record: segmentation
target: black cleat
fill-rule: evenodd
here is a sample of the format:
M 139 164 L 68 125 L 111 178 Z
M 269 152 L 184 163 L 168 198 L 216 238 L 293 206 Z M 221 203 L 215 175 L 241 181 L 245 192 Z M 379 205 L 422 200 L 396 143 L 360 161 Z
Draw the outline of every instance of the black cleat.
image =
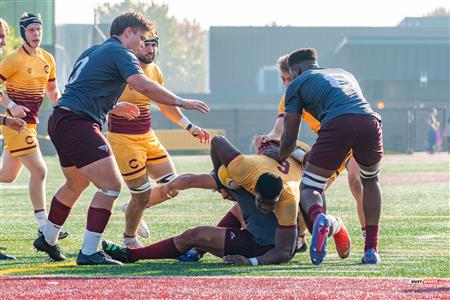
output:
M 110 255 L 112 259 L 118 260 L 119 261 L 123 263 L 131 263 L 134 261 L 131 261 L 127 253 L 127 248 L 121 246 L 110 241 L 104 240 L 102 242 L 102 247 L 106 254 Z
M 69 236 L 70 235 L 69 232 L 64 231 L 60 231 L 58 236 L 58 240 L 62 240 Z M 38 237 L 42 236 L 43 234 L 43 232 L 38 229 Z
M 16 257 L 0 252 L 0 260 L 16 260 Z
M 99 251 L 91 255 L 87 255 L 83 254 L 80 249 L 80 251 L 76 260 L 77 265 L 122 265 L 122 262 L 119 261 L 111 258 L 109 255 L 102 251 Z
M 33 246 L 39 251 L 46 252 L 49 256 L 51 258 L 56 261 L 62 261 L 66 259 L 58 244 L 52 246 L 47 243 L 43 235 L 41 235 L 33 242 Z

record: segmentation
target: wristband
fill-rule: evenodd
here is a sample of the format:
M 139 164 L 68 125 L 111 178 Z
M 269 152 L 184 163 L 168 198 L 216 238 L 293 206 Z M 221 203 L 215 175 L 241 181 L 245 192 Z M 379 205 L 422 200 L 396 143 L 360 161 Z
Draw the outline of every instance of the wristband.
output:
M 185 102 L 182 98 L 178 97 L 175 99 L 174 105 L 173 103 L 173 106 L 182 107 L 183 107 L 184 102 Z
M 192 123 L 187 117 L 183 115 L 177 122 L 177 126 L 178 125 L 183 128 L 189 131 L 193 127 Z
M 256 257 L 251 257 L 253 258 L 249 258 L 250 263 L 252 266 L 256 266 L 258 265 L 258 261 Z
M 6 126 L 7 116 L 3 116 L 2 123 L 2 125 Z
M 7 104 L 6 108 L 10 110 L 15 104 L 13 101 L 11 101 Z

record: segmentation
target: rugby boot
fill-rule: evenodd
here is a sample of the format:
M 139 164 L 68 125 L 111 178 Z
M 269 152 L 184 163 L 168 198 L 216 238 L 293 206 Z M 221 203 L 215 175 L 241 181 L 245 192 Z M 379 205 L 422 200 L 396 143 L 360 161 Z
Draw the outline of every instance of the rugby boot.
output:
M 107 254 L 113 259 L 114 259 L 123 263 L 131 263 L 134 261 L 131 261 L 128 254 L 127 253 L 127 248 L 121 246 L 110 241 L 104 240 L 102 242 L 102 247 L 103 251 Z
M 66 259 L 65 255 L 63 253 L 58 244 L 52 246 L 47 243 L 44 236 L 42 235 L 41 235 L 33 242 L 33 246 L 39 251 L 41 251 L 47 253 L 50 258 L 56 261 L 62 261 Z
M 362 259 L 362 263 L 365 264 L 380 264 L 381 262 L 380 256 L 379 255 L 376 249 L 371 248 L 371 249 L 366 250 Z
M 314 223 L 310 248 L 310 256 L 312 263 L 316 265 L 320 265 L 325 258 L 327 249 L 327 242 L 330 224 L 328 217 L 324 213 L 318 214 Z
M 351 240 L 347 230 L 341 218 L 337 217 L 337 219 L 340 225 L 340 228 L 338 232 L 333 235 L 334 240 L 337 252 L 340 258 L 344 259 L 348 257 L 351 251 Z
M 77 265 L 122 265 L 122 262 L 121 262 L 110 257 L 109 255 L 102 251 L 99 251 L 90 255 L 86 255 L 81 252 L 81 249 L 76 260 Z

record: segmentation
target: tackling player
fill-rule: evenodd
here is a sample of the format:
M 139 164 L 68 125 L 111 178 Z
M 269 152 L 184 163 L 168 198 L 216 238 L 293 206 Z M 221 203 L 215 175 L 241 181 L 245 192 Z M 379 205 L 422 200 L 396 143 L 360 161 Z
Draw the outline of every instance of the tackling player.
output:
M 327 69 L 318 67 L 316 50 L 312 48 L 303 48 L 290 53 L 288 60 L 290 72 L 293 79 L 286 92 L 286 113 L 284 119 L 284 127 L 280 149 L 271 149 L 263 153 L 281 162 L 287 159 L 295 147 L 303 109 L 310 113 L 321 122 L 321 129 L 318 133 L 318 138 L 312 148 L 304 171 L 300 188 L 302 201 L 301 206 L 303 213 L 307 215 L 306 221 L 313 225 L 313 231 L 310 254 L 313 264 L 321 264 L 326 255 L 326 245 L 328 236 L 324 233 L 329 229 L 330 221 L 329 216 L 325 214 L 324 202 L 321 196 L 327 184 L 328 180 L 339 167 L 351 149 L 359 167 L 363 188 L 363 205 L 366 223 L 365 252 L 361 262 L 368 264 L 380 264 L 380 259 L 377 246 L 378 242 L 378 227 L 381 209 L 381 196 L 378 180 L 379 166 L 383 153 L 381 119 L 372 109 L 364 97 L 357 81 L 352 74 L 341 69 Z
M 119 196 L 121 188 L 121 179 L 117 164 L 111 152 L 110 145 L 101 132 L 101 127 L 110 111 L 115 115 L 133 119 L 139 116 L 139 108 L 134 104 L 126 102 L 117 103 L 127 83 L 133 88 L 154 101 L 169 105 L 206 112 L 210 109 L 203 101 L 182 99 L 157 83 L 148 79 L 144 74 L 135 55 L 144 46 L 144 42 L 153 32 L 152 24 L 141 14 L 133 12 L 126 12 L 113 19 L 110 30 L 110 38 L 103 43 L 90 47 L 81 54 L 75 64 L 64 93 L 49 120 L 48 131 L 59 157 L 61 168 L 66 180 L 53 197 L 48 219 L 45 226 L 43 236 L 34 241 L 34 246 L 37 250 L 46 252 L 53 260 L 61 261 L 66 259 L 57 242 L 57 237 L 61 227 L 65 222 L 81 194 L 91 182 L 97 187 L 97 191 L 93 197 L 87 215 L 87 224 L 81 249 L 76 260 L 78 265 L 121 264 L 98 249 L 98 245 L 111 215 L 115 200 Z
M 109 115 L 109 132 L 108 139 L 119 167 L 121 174 L 131 193 L 131 200 L 124 205 L 123 209 L 126 214 L 126 224 L 123 243 L 128 248 L 142 247 L 136 237 L 137 232 L 144 237 L 148 237 L 148 228 L 142 219 L 144 210 L 150 205 L 149 201 L 151 192 L 149 177 L 159 184 L 165 183 L 176 177 L 175 167 L 169 154 L 165 148 L 160 142 L 151 127 L 151 100 L 138 92 L 128 84 L 118 102 L 127 102 L 135 104 L 139 107 L 140 116 L 132 120 L 112 114 Z M 162 72 L 154 62 L 159 48 L 159 40 L 157 34 L 144 42 L 145 47 L 136 54 L 146 77 L 163 85 L 164 79 Z M 203 143 L 209 143 L 209 133 L 195 125 L 176 107 L 164 105 L 157 103 L 161 111 L 168 119 L 177 124 L 198 139 Z M 170 199 L 164 196 L 159 202 Z M 152 201 L 153 206 L 156 201 Z
M 348 182 L 350 190 L 356 201 L 357 208 L 357 212 L 360 223 L 363 236 L 365 236 L 365 220 L 362 202 L 363 195 L 362 192 L 362 183 L 359 174 L 359 168 L 350 151 L 343 162 L 340 166 L 335 174 L 328 181 L 325 190 L 327 190 L 335 180 L 338 175 L 346 168 L 348 172 Z M 258 150 L 262 142 L 269 140 L 280 140 L 283 130 L 285 110 L 285 96 L 283 95 L 279 101 L 278 110 L 278 118 L 277 118 L 273 128 L 267 135 L 261 135 L 256 137 L 255 142 L 256 149 Z M 277 62 L 279 69 L 281 79 L 285 88 L 287 88 L 292 79 L 291 75 L 289 74 L 288 55 L 280 56 Z M 312 131 L 317 134 L 320 129 L 320 122 L 309 113 L 303 110 L 302 115 L 302 120 L 308 124 Z
M 45 208 L 46 204 L 45 181 L 47 169 L 38 144 L 36 127 L 38 123 L 38 113 L 46 92 L 52 104 L 57 104 L 60 94 L 56 80 L 55 60 L 52 55 L 40 47 L 42 36 L 42 21 L 39 16 L 29 13 L 24 13 L 20 20 L 20 31 L 23 41 L 22 46 L 6 56 L 0 64 L 0 84 L 6 82 L 6 95 L 1 96 L 1 103 L 7 110 L 7 115 L 23 119 L 27 123 L 21 133 L 3 126 L 2 131 L 5 143 L 3 154 L 3 160 L 0 172 L 0 181 L 10 183 L 16 179 L 23 166 L 30 172 L 29 185 L 29 195 L 34 211 L 35 218 L 38 226 L 38 235 L 41 235 L 47 218 Z M 65 238 L 68 234 L 64 232 L 60 232 L 59 239 Z

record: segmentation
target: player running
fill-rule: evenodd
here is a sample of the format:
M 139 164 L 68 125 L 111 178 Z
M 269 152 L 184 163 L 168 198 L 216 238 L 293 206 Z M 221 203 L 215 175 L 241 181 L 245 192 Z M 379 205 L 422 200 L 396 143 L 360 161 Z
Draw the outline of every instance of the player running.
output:
M 205 113 L 210 109 L 202 101 L 182 99 L 155 82 L 148 79 L 144 74 L 135 55 L 144 45 L 144 41 L 154 33 L 152 24 L 142 15 L 134 12 L 126 12 L 115 18 L 111 25 L 110 38 L 101 44 L 92 46 L 82 53 L 76 62 L 65 91 L 49 120 L 48 131 L 59 157 L 61 167 L 66 180 L 53 197 L 48 219 L 45 226 L 43 236 L 34 241 L 34 245 L 37 250 L 46 252 L 53 260 L 61 261 L 66 259 L 57 242 L 57 237 L 62 226 L 82 193 L 91 182 L 98 188 L 93 198 L 87 213 L 87 224 L 81 249 L 76 260 L 78 265 L 121 264 L 98 249 L 99 242 L 111 215 L 115 200 L 119 196 L 121 188 L 120 172 L 108 142 L 101 132 L 101 127 L 110 111 L 114 115 L 133 119 L 139 116 L 139 108 L 134 104 L 126 102 L 117 103 L 127 83 L 133 88 L 152 100 L 168 105 L 197 110 Z
M 149 177 L 158 184 L 165 183 L 176 177 L 176 170 L 171 158 L 165 147 L 161 144 L 151 126 L 151 100 L 138 92 L 128 85 L 121 96 L 118 102 L 127 102 L 135 104 L 139 107 L 140 116 L 132 120 L 112 114 L 109 115 L 109 131 L 108 138 L 121 173 L 131 193 L 131 201 L 124 204 L 123 209 L 126 214 L 126 224 L 123 243 L 127 248 L 142 247 L 136 237 L 137 232 L 143 237 L 149 237 L 148 228 L 142 218 L 144 210 L 150 205 L 151 193 L 151 188 Z M 159 40 L 157 34 L 144 42 L 145 47 L 137 53 L 140 64 L 147 78 L 164 85 L 164 77 L 158 65 L 154 63 L 159 47 Z M 177 124 L 198 139 L 203 143 L 209 143 L 209 133 L 195 125 L 176 107 L 164 105 L 157 103 L 162 113 L 173 122 Z M 164 197 L 158 201 L 152 197 L 152 206 L 170 198 Z
M 304 48 L 294 51 L 289 55 L 288 62 L 291 75 L 293 79 L 286 92 L 286 113 L 284 117 L 284 127 L 280 149 L 270 149 L 264 153 L 280 162 L 288 158 L 295 146 L 301 121 L 301 115 L 304 109 L 322 123 L 316 143 L 312 147 L 300 187 L 302 201 L 301 206 L 302 212 L 308 217 L 304 220 L 313 226 L 313 233 L 310 251 L 311 260 L 315 264 L 321 264 L 326 255 L 327 235 L 323 233 L 329 230 L 330 218 L 325 212 L 324 202 L 321 196 L 327 184 L 328 180 L 339 167 L 350 150 L 359 166 L 363 189 L 363 205 L 366 223 L 365 252 L 361 263 L 374 264 L 381 263 L 377 247 L 379 222 L 381 207 L 381 196 L 378 180 L 379 166 L 383 153 L 381 121 L 379 116 L 373 111 L 363 95 L 358 83 L 352 74 L 340 69 L 332 69 L 320 68 L 317 63 L 317 54 L 314 48 Z
M 0 84 L 6 81 L 6 88 L 7 96 L 2 94 L 1 101 L 2 105 L 7 109 L 7 115 L 23 119 L 27 124 L 20 133 L 3 125 L 2 130 L 5 143 L 3 154 L 2 167 L 0 171 L 0 182 L 10 183 L 15 180 L 24 166 L 30 172 L 29 185 L 29 195 L 34 211 L 35 220 L 38 226 L 38 235 L 41 235 L 47 218 L 45 209 L 46 205 L 45 182 L 47 169 L 38 144 L 36 127 L 38 123 L 39 110 L 46 93 L 52 103 L 56 104 L 61 96 L 56 81 L 55 61 L 52 55 L 40 47 L 42 39 L 42 21 L 39 16 L 29 13 L 24 13 L 20 20 L 20 31 L 23 42 L 20 47 L 5 57 L 0 64 Z M 60 232 L 59 239 L 67 237 L 68 233 Z

